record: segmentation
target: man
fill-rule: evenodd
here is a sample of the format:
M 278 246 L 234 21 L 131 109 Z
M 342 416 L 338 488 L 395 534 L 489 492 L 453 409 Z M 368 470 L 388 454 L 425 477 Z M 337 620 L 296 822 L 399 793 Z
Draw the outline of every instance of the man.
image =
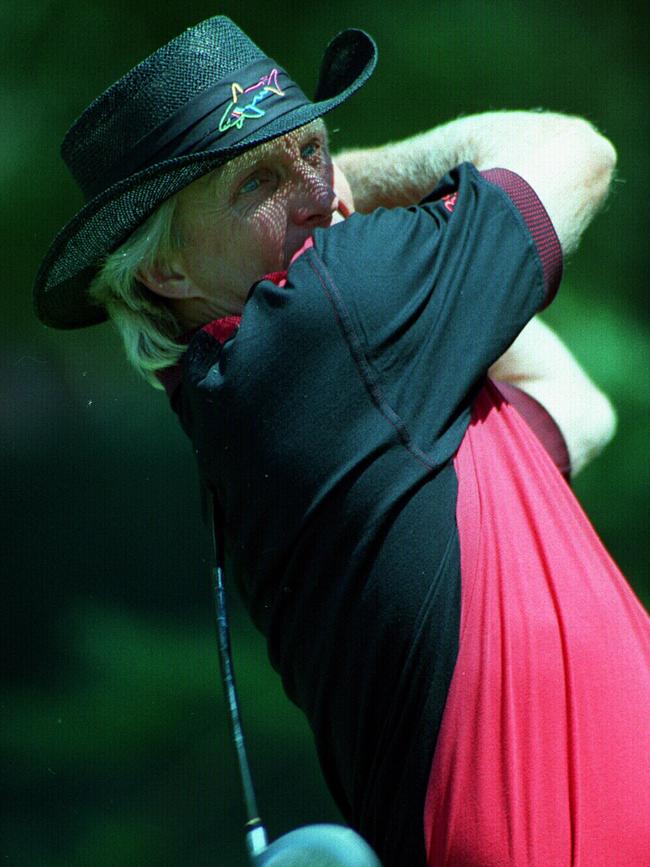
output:
M 322 116 L 365 83 L 375 65 L 375 45 L 360 31 L 345 31 L 327 47 L 314 103 L 228 19 L 214 18 L 191 29 L 139 65 L 94 102 L 69 132 L 62 150 L 89 201 L 53 243 L 37 277 L 35 296 L 40 319 L 59 328 L 89 325 L 111 315 L 137 368 L 151 380 L 159 376 L 194 447 L 202 480 L 214 497 L 226 550 L 226 574 L 236 579 L 288 693 L 310 719 L 326 780 L 346 818 L 373 844 L 385 865 L 643 865 L 650 847 L 647 758 L 650 753 L 650 643 L 647 617 L 600 544 L 562 477 L 586 461 L 613 432 L 612 409 L 558 341 L 533 317 L 553 296 L 560 281 L 562 254 L 572 251 L 606 195 L 615 163 L 614 148 L 584 120 L 543 113 L 503 112 L 464 118 L 397 145 L 330 158 Z

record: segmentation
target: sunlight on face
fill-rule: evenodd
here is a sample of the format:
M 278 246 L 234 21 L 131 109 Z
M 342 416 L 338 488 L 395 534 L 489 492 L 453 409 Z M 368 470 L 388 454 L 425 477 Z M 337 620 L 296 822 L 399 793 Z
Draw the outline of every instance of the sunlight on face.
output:
M 196 286 L 226 313 L 240 312 L 251 285 L 266 274 L 285 269 L 291 258 L 316 227 L 329 227 L 338 208 L 338 201 L 333 188 L 333 170 L 324 122 L 317 120 L 282 137 L 266 143 L 234 159 L 223 167 L 191 184 L 179 194 L 176 212 L 175 228 L 179 236 L 185 271 Z

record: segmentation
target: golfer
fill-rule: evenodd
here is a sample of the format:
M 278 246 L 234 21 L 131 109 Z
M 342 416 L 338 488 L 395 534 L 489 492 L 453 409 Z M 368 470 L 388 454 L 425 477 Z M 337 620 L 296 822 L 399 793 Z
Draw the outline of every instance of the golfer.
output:
M 545 112 L 496 112 L 459 119 L 401 143 L 331 157 L 323 117 L 366 83 L 376 63 L 375 43 L 362 31 L 345 30 L 326 47 L 314 101 L 229 19 L 218 16 L 191 28 L 142 62 L 95 100 L 68 132 L 61 151 L 87 202 L 54 240 L 35 282 L 36 313 L 49 326 L 72 329 L 113 319 L 132 363 L 154 385 L 163 386 L 196 455 L 201 481 L 216 505 L 228 580 L 237 583 L 288 694 L 310 720 L 325 778 L 345 818 L 373 845 L 385 866 L 646 867 L 650 862 L 650 631 L 648 618 L 579 507 L 566 481 L 610 439 L 614 424 L 612 408 L 555 336 L 534 317 L 558 291 L 563 263 L 606 198 L 615 164 L 614 147 L 584 120 Z

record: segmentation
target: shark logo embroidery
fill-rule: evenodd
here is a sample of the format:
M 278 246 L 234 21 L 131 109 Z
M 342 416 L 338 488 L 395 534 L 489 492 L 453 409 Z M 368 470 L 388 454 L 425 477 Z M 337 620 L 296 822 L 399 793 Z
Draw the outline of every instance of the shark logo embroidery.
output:
M 265 115 L 265 110 L 259 107 L 259 103 L 273 95 L 282 97 L 286 95 L 278 83 L 278 69 L 273 69 L 269 74 L 261 77 L 257 83 L 244 89 L 238 82 L 231 85 L 232 99 L 225 109 L 219 124 L 219 131 L 224 132 L 234 127 L 240 130 L 247 119 L 259 118 Z M 243 104 L 242 96 L 255 93 L 247 103 Z

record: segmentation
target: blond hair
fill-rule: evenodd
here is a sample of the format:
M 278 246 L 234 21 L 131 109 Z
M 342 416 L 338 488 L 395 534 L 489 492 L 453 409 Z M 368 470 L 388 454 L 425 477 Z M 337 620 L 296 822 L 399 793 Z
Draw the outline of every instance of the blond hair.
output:
M 128 360 L 150 385 L 159 389 L 163 387 L 157 377 L 156 372 L 177 362 L 185 349 L 176 339 L 183 329 L 163 298 L 152 292 L 137 279 L 138 270 L 163 264 L 179 247 L 179 240 L 174 228 L 174 215 L 177 200 L 174 196 L 165 201 L 117 250 L 106 256 L 99 272 L 89 288 L 89 295 L 105 308 L 109 317 L 114 323 L 122 339 Z

